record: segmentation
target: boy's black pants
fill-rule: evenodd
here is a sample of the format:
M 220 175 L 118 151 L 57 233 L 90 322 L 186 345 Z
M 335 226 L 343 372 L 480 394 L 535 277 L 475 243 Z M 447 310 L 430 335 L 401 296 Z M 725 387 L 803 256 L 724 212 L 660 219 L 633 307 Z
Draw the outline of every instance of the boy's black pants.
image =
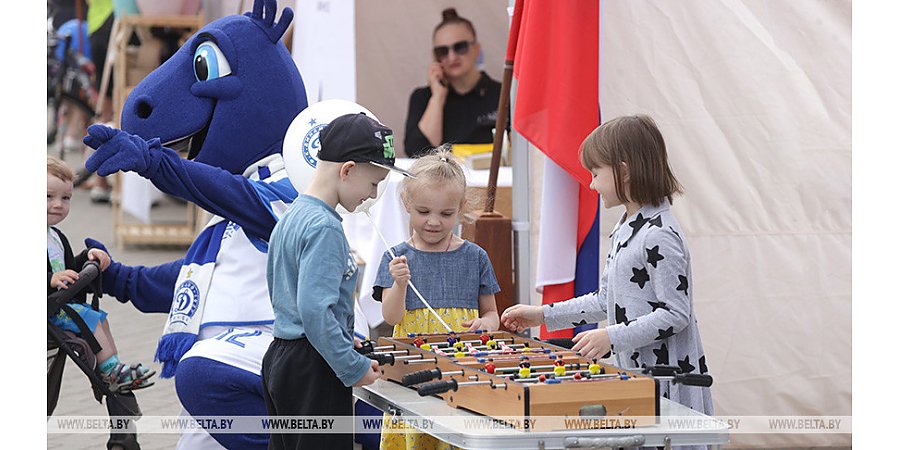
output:
M 352 389 L 344 386 L 329 365 L 306 338 L 287 340 L 275 338 L 270 345 L 262 361 L 262 380 L 264 388 L 266 406 L 270 416 L 353 416 Z M 269 450 L 296 449 L 327 449 L 332 450 L 353 449 L 353 435 L 349 433 L 344 434 L 332 433 L 280 433 L 273 432 L 270 437 Z

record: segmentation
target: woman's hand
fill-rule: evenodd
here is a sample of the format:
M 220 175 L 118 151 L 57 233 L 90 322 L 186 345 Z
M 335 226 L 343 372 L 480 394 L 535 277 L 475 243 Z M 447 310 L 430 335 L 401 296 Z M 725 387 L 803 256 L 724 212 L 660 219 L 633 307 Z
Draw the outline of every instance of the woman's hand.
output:
M 432 97 L 440 98 L 443 99 L 446 95 L 448 91 L 447 82 L 444 75 L 443 69 L 440 63 L 436 62 L 432 62 L 428 71 L 428 83 L 431 90 Z
M 507 308 L 503 313 L 501 319 L 501 323 L 508 329 L 519 332 L 527 328 L 538 326 L 544 323 L 544 316 L 542 307 L 534 305 L 523 305 L 519 304 Z

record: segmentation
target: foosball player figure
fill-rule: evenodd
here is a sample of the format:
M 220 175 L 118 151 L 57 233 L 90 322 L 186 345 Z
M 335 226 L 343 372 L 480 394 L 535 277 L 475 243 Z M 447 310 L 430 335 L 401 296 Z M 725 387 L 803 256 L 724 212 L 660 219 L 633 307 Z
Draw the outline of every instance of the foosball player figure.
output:
M 485 371 L 490 374 L 494 374 L 496 367 L 494 363 L 492 358 L 489 358 L 487 362 L 484 366 Z
M 556 376 L 564 376 L 566 372 L 565 363 L 561 357 L 557 357 L 554 354 L 554 363 L 553 361 L 554 366 L 553 371 Z
M 451 345 L 455 348 L 457 352 L 464 352 L 465 348 L 465 344 L 461 341 L 458 341 Z
M 422 345 L 425 344 L 425 340 L 420 336 L 416 336 L 416 337 L 413 341 L 413 345 L 417 348 L 421 348 Z
M 480 340 L 482 345 L 487 345 L 487 343 L 491 338 L 484 332 L 482 332 L 482 333 L 479 337 Z
M 597 360 L 598 359 L 594 358 L 588 368 L 590 374 L 595 375 L 600 374 L 604 371 L 603 370 L 599 364 L 598 365 Z
M 427 351 L 431 351 L 431 345 L 426 342 L 426 343 L 421 344 L 420 347 L 423 350 Z
M 530 370 L 531 364 L 529 359 L 526 355 L 519 364 L 520 369 L 519 370 L 519 378 L 530 378 L 531 368 Z
M 458 341 L 457 336 L 455 332 L 451 331 L 447 339 L 449 346 L 453 347 Z
M 498 346 L 497 342 L 491 337 L 485 344 L 488 348 L 490 350 L 497 350 Z

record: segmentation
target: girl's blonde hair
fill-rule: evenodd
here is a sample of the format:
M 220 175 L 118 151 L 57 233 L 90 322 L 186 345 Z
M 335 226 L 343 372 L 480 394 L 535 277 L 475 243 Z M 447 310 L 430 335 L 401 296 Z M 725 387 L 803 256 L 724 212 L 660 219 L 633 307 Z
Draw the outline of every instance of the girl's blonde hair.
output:
M 645 114 L 613 118 L 594 130 L 582 143 L 580 151 L 580 162 L 588 171 L 605 165 L 612 168 L 615 181 L 615 192 L 620 200 L 659 206 L 666 197 L 671 204 L 674 195 L 683 192 L 683 188 L 675 177 L 668 163 L 666 147 L 662 136 L 654 120 Z M 626 193 L 624 175 L 621 162 L 628 166 L 630 181 L 629 189 Z
M 73 171 L 61 160 L 55 157 L 48 155 L 47 158 L 47 173 L 66 182 L 72 182 L 75 177 Z
M 461 203 L 465 201 L 466 179 L 461 162 L 453 155 L 449 143 L 436 148 L 429 153 L 417 159 L 409 170 L 416 178 L 405 177 L 401 186 L 400 195 L 404 205 L 408 205 L 412 193 L 426 186 L 446 183 L 458 187 L 462 199 Z

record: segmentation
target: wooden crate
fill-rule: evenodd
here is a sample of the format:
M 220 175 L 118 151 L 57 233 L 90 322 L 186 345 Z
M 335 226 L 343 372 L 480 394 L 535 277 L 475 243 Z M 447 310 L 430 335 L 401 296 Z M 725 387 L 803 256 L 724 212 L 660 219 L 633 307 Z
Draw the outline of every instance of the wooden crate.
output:
M 121 127 L 122 110 L 127 97 L 138 83 L 156 67 L 151 64 L 153 49 L 158 53 L 160 44 L 150 36 L 149 27 L 162 27 L 187 28 L 192 34 L 202 26 L 202 19 L 201 15 L 177 16 L 142 16 L 138 15 L 119 18 L 115 22 L 110 42 L 109 52 L 115 52 L 112 68 L 115 72 L 113 90 L 113 110 L 116 126 Z M 114 237 L 118 246 L 135 245 L 162 246 L 189 246 L 206 223 L 206 213 L 195 205 L 188 203 L 185 208 L 185 221 L 181 223 L 127 223 L 121 205 L 121 176 L 117 173 L 112 199 Z M 133 31 L 143 39 L 146 46 L 143 55 L 127 44 Z

